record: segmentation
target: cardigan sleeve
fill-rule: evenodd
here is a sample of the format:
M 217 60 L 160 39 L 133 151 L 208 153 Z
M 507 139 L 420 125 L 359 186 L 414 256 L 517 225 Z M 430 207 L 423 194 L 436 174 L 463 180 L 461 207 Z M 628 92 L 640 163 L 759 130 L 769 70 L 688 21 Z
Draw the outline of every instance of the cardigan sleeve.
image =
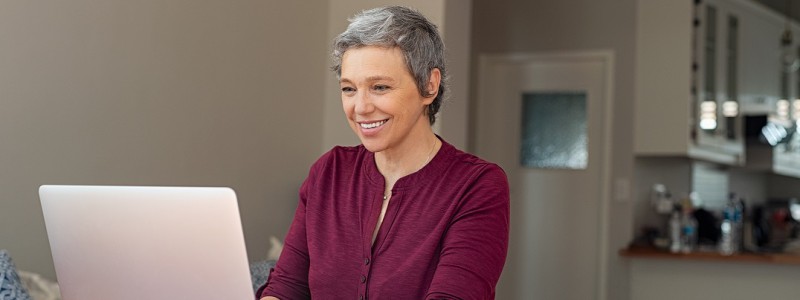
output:
M 266 285 L 260 288 L 257 294 L 259 299 L 268 296 L 273 296 L 283 300 L 310 299 L 310 292 L 308 283 L 309 273 L 309 254 L 306 236 L 306 205 L 309 194 L 314 184 L 317 173 L 322 164 L 323 159 L 319 159 L 312 167 L 307 178 L 301 186 L 299 194 L 299 202 L 292 223 L 285 239 L 282 252 L 275 266 L 271 271 Z
M 459 208 L 443 238 L 440 256 L 426 299 L 494 299 L 495 289 L 504 265 L 508 248 L 510 213 L 510 205 L 508 181 L 502 169 L 496 165 L 490 163 L 476 178 L 467 189 Z

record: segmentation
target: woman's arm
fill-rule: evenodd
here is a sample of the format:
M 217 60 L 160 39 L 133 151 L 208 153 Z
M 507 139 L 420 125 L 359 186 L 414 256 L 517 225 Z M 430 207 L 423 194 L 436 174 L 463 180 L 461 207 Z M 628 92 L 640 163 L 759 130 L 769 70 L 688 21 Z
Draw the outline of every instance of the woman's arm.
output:
M 264 297 L 259 300 L 281 300 L 275 297 L 269 296 L 268 296 L 266 297 Z
M 465 195 L 459 211 L 455 216 L 443 238 L 439 261 L 426 299 L 493 299 L 496 286 L 505 262 L 508 246 L 510 205 L 508 184 L 505 173 L 495 165 L 490 166 L 472 184 Z
M 269 299 L 280 299 L 272 297 L 279 297 L 285 299 L 310 299 L 310 293 L 308 285 L 308 279 L 309 261 L 305 230 L 305 199 L 301 196 L 292 224 L 286 237 L 284 246 L 280 256 L 275 266 L 270 272 L 267 283 L 258 290 L 257 297 L 263 297 Z
M 270 273 L 268 283 L 258 291 L 257 297 L 261 299 L 310 299 L 310 292 L 308 284 L 309 260 L 309 254 L 306 236 L 306 205 L 310 192 L 313 188 L 317 171 L 321 167 L 320 159 L 311 169 L 308 176 L 301 186 L 299 194 L 299 202 L 291 225 L 284 242 L 284 246 L 280 256 L 274 268 Z

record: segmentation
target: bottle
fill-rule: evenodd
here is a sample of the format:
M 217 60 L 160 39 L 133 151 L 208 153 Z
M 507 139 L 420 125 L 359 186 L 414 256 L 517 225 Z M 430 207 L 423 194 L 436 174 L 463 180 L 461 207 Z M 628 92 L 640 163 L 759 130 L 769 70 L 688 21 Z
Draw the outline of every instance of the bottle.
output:
M 720 254 L 727 255 L 731 255 L 735 252 L 734 248 L 733 225 L 731 219 L 724 219 L 721 224 L 721 234 L 719 243 L 718 248 Z
M 718 246 L 718 251 L 724 255 L 731 255 L 736 252 L 737 239 L 736 208 L 735 199 L 736 197 L 734 193 L 731 193 L 728 200 L 723 209 L 722 214 L 722 221 L 720 225 L 720 238 Z
M 745 234 L 745 222 L 747 217 L 746 213 L 746 206 L 743 198 L 739 197 L 740 198 L 734 199 L 735 214 L 734 215 L 734 225 L 736 236 L 735 243 L 735 248 L 737 252 L 741 252 L 744 250 Z
M 697 222 L 693 216 L 691 209 L 684 209 L 681 219 L 681 226 L 682 230 L 681 234 L 681 252 L 685 253 L 689 253 L 695 250 L 696 245 L 697 241 Z
M 680 211 L 676 207 L 673 211 L 671 216 L 669 220 L 670 244 L 670 252 L 675 253 L 680 252 L 682 247 L 681 246 L 681 222 Z

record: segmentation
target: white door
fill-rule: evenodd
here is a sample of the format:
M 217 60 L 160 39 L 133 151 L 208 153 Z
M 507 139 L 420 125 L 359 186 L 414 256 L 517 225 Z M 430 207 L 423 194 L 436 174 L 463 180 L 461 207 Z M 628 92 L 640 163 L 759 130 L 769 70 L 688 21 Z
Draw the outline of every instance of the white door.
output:
M 511 190 L 511 231 L 509 255 L 498 289 L 497 299 L 578 300 L 603 299 L 606 252 L 606 229 L 609 159 L 611 86 L 613 55 L 606 52 L 533 55 L 489 55 L 481 58 L 475 151 L 478 155 L 501 165 L 507 173 Z M 545 138 L 530 138 L 533 132 Z M 532 145 L 531 140 L 544 145 Z

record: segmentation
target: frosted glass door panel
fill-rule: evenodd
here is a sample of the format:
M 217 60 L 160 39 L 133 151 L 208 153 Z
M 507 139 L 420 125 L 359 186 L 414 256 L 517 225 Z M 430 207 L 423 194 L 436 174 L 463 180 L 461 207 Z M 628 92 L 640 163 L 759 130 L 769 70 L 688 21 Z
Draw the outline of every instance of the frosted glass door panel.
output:
M 586 92 L 534 92 L 523 94 L 521 160 L 521 164 L 526 167 L 553 169 L 586 169 L 588 164 L 587 135 Z

